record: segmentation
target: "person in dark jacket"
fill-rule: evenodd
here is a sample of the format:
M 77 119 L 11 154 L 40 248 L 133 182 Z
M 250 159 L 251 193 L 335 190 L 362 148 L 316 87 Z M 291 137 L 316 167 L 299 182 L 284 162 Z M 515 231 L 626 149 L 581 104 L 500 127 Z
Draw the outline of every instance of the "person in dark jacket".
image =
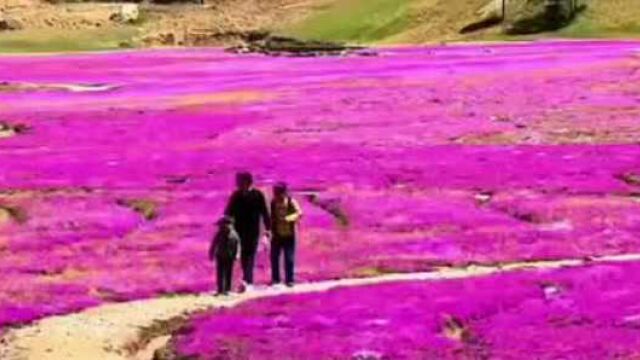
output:
M 227 295 L 231 290 L 234 263 L 238 253 L 238 247 L 240 243 L 240 239 L 233 226 L 233 218 L 226 216 L 218 221 L 218 230 L 213 239 L 209 251 L 209 256 L 210 260 L 215 261 L 217 270 L 217 295 Z
M 260 222 L 263 222 L 268 237 L 271 229 L 271 222 L 266 200 L 264 195 L 260 190 L 253 188 L 253 177 L 250 173 L 244 172 L 236 174 L 236 184 L 237 188 L 231 196 L 226 207 L 225 214 L 235 219 L 235 228 L 240 238 L 241 244 L 241 262 L 245 289 L 249 289 L 252 285 L 254 281 L 253 275 L 257 250 L 260 236 Z
M 300 207 L 296 200 L 289 195 L 288 188 L 286 183 L 277 183 L 273 189 L 273 199 L 271 203 L 272 229 L 273 233 L 271 247 L 272 284 L 277 285 L 281 283 L 280 270 L 280 256 L 284 253 L 285 282 L 288 287 L 294 286 L 294 280 L 295 252 L 297 237 L 297 224 L 302 216 L 302 212 Z

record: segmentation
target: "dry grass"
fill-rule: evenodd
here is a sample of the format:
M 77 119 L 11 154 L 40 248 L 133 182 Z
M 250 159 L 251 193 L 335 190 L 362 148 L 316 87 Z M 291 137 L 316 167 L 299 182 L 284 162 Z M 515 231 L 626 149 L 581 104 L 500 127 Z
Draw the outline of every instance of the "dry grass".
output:
M 526 37 L 513 37 L 502 35 L 499 27 L 464 35 L 459 34 L 460 29 L 478 19 L 476 12 L 486 4 L 487 0 L 216 0 L 203 7 L 197 5 L 143 6 L 143 19 L 135 26 L 119 26 L 108 20 L 109 13 L 113 11 L 113 5 L 77 4 L 56 6 L 35 0 L 0 0 L 0 7 L 20 20 L 28 30 L 1 34 L 0 52 L 67 51 L 108 49 L 131 45 L 176 45 L 191 44 L 186 38 L 201 31 L 208 33 L 221 33 L 263 30 L 306 38 L 372 44 L 420 44 L 446 41 L 527 40 L 542 37 L 576 37 L 587 38 L 610 37 L 634 37 L 640 34 L 640 7 L 635 0 L 590 0 L 588 9 L 570 26 L 558 32 Z M 7 6 L 7 2 L 31 1 L 31 5 Z M 223 38 L 220 43 L 210 43 L 209 45 L 233 45 L 231 39 Z M 164 37 L 172 38 L 171 44 L 165 44 Z
M 640 33 L 640 8 L 636 0 L 592 0 L 584 13 L 580 15 L 576 21 L 569 27 L 560 31 L 560 35 L 572 37 L 596 38 L 605 37 L 609 38 L 622 37 L 637 37 Z

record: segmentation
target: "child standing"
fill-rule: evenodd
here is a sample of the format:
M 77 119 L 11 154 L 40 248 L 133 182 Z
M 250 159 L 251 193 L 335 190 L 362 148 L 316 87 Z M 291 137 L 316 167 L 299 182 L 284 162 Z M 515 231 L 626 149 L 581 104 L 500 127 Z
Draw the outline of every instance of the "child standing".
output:
M 215 259 L 217 270 L 217 295 L 228 295 L 231 289 L 234 262 L 237 256 L 240 239 L 233 226 L 234 221 L 232 217 L 225 216 L 218 221 L 218 230 L 212 241 L 209 251 L 209 257 L 213 262 Z
M 272 281 L 272 285 L 277 285 L 281 282 L 280 273 L 280 255 L 284 253 L 285 282 L 288 287 L 294 286 L 294 277 L 295 251 L 297 239 L 297 224 L 302 216 L 302 212 L 298 203 L 289 194 L 287 185 L 284 183 L 277 183 L 273 189 L 273 199 L 271 203 L 272 236 L 271 253 Z

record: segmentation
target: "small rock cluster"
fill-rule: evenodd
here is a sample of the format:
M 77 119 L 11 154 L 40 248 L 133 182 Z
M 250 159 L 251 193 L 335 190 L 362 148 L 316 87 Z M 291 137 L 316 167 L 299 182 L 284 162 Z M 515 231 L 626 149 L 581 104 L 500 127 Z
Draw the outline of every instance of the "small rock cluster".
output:
M 570 23 L 578 12 L 582 10 L 585 6 L 581 1 L 573 0 L 536 0 L 516 1 L 507 1 L 508 5 L 505 17 L 505 33 L 514 35 L 523 34 L 529 34 L 560 29 Z
M 486 5 L 477 11 L 475 20 L 458 31 L 463 34 L 487 28 L 495 25 L 502 24 L 503 32 L 510 35 L 530 34 L 559 29 L 569 24 L 579 12 L 586 8 L 585 0 L 489 0 Z
M 22 124 L 11 124 L 5 121 L 0 121 L 0 138 L 12 137 L 13 136 L 25 133 L 29 130 L 29 126 Z
M 140 17 L 140 13 L 138 4 L 124 4 L 119 7 L 117 11 L 110 16 L 110 20 L 116 22 L 124 24 L 128 24 L 136 22 Z
M 351 54 L 372 55 L 374 53 L 362 51 L 365 49 L 361 47 L 336 43 L 308 40 L 303 40 L 287 37 L 272 35 L 268 33 L 251 32 L 246 34 L 243 38 L 243 44 L 238 46 L 232 47 L 226 50 L 236 53 L 257 53 L 272 56 L 297 56 L 306 57 L 329 56 L 343 56 Z
M 23 29 L 23 24 L 18 20 L 5 14 L 1 9 L 0 11 L 0 32 L 3 31 L 12 31 L 19 30 Z

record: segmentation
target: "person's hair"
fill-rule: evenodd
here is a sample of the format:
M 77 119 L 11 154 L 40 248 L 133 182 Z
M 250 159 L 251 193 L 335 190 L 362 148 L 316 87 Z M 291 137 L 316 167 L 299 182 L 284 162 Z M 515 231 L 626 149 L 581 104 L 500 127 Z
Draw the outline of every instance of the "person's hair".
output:
M 253 183 L 253 175 L 249 172 L 238 172 L 236 175 L 236 179 L 239 181 L 241 181 L 250 185 L 254 184 Z
M 222 217 L 216 222 L 220 226 L 233 225 L 234 223 L 234 218 L 230 216 L 226 216 L 226 215 Z
M 288 194 L 288 185 L 284 182 L 278 182 L 273 186 L 274 192 L 277 192 L 283 194 Z

